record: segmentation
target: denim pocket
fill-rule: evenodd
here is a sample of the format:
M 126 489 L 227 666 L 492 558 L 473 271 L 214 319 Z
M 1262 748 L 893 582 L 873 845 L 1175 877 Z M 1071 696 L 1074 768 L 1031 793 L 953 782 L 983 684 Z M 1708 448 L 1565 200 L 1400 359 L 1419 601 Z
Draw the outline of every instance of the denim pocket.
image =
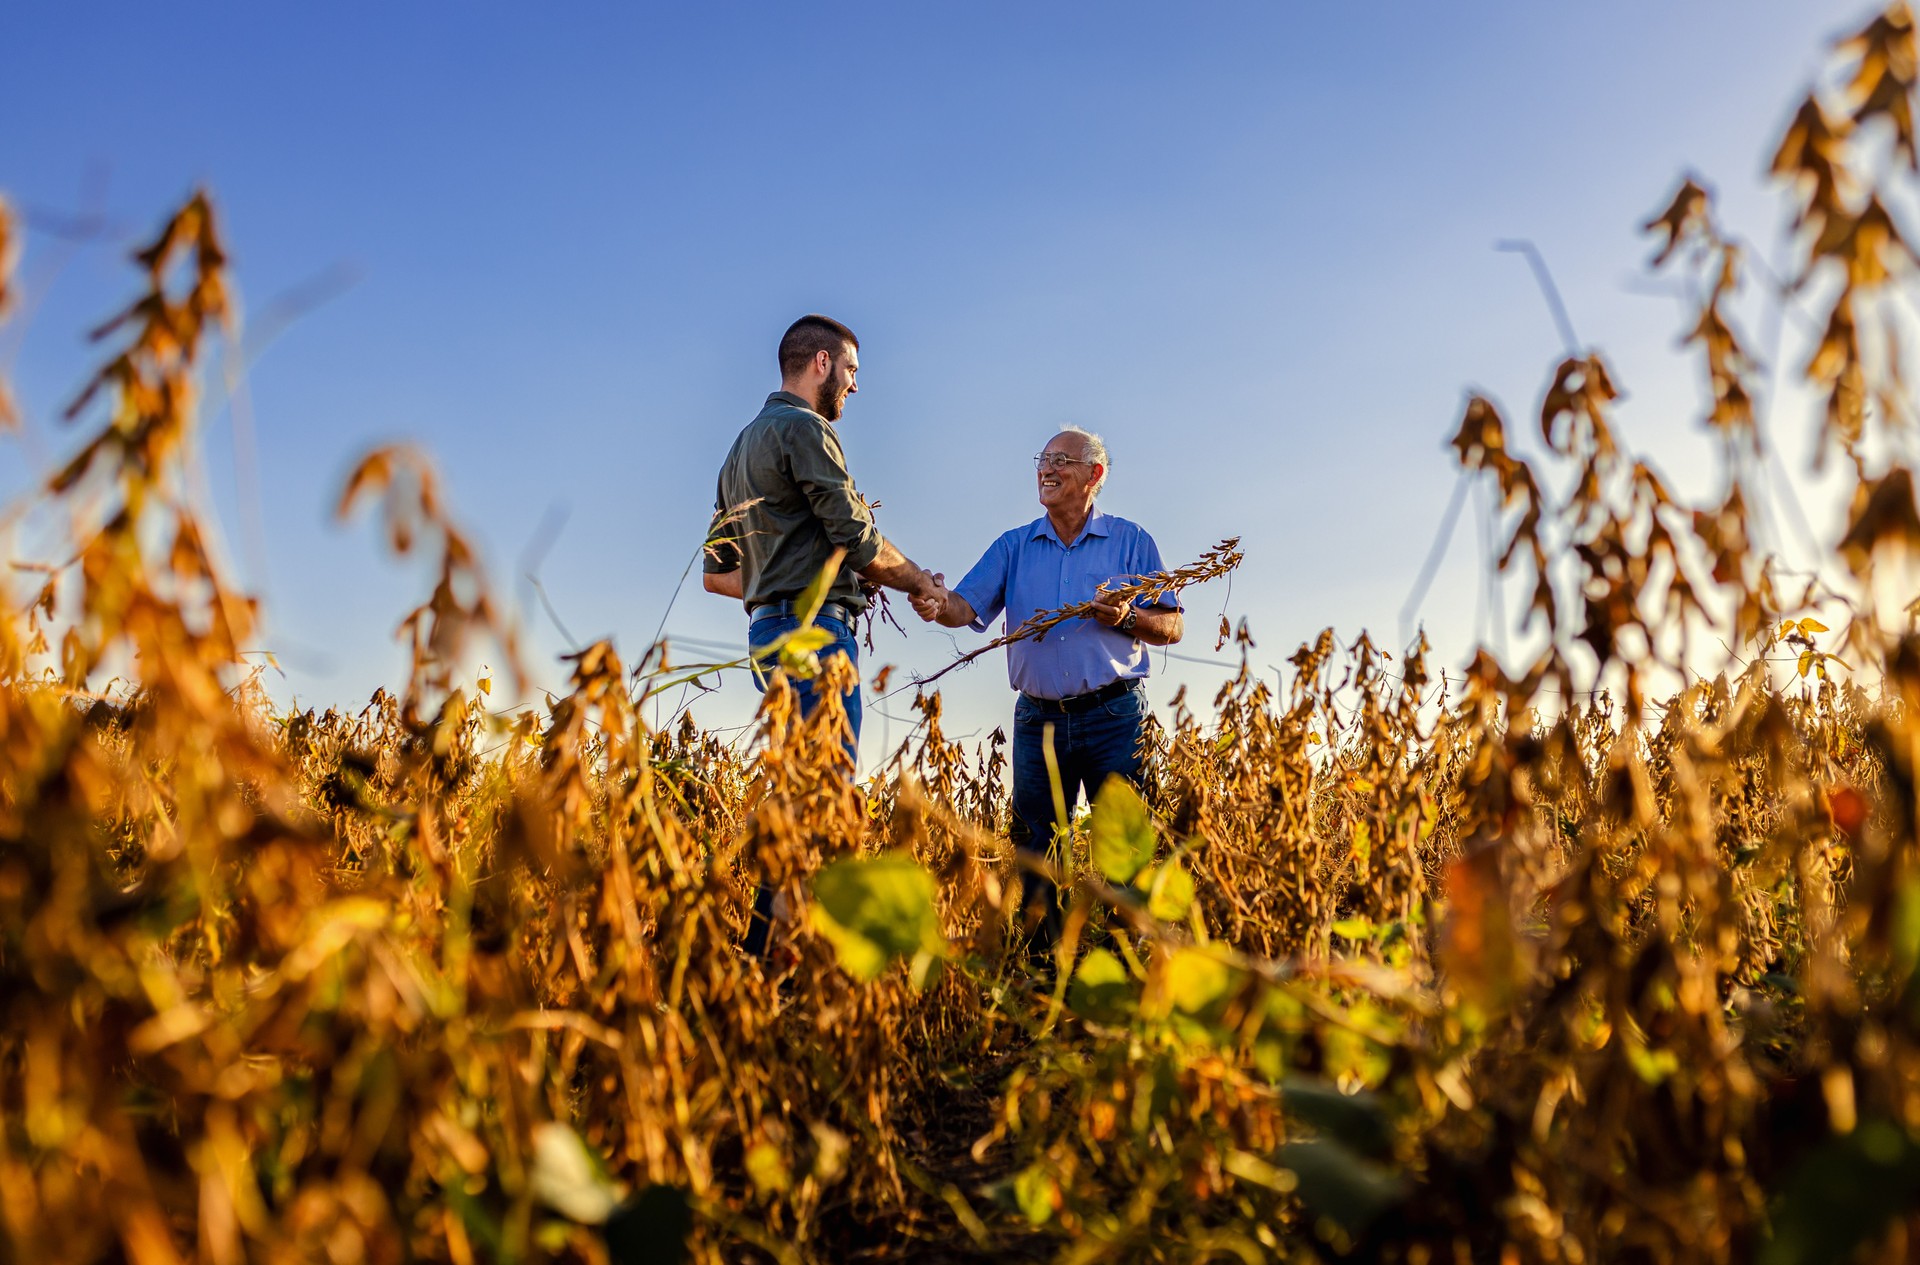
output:
M 750 623 L 748 642 L 752 649 L 759 650 L 798 628 L 800 620 L 795 615 L 769 615 L 754 620 Z
M 1119 697 L 1104 704 L 1104 710 L 1107 715 L 1117 718 L 1138 718 L 1146 714 L 1148 706 L 1144 691 L 1134 687 Z

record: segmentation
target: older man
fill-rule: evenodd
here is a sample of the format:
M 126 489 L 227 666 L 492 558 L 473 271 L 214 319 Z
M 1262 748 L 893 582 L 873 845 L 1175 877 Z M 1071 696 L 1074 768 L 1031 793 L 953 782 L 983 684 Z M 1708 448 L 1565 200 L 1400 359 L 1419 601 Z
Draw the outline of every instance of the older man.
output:
M 1059 822 L 1045 751 L 1050 741 L 1068 813 L 1084 787 L 1091 798 L 1111 775 L 1139 779 L 1141 726 L 1149 709 L 1143 687 L 1150 668 L 1147 647 L 1175 644 L 1183 636 L 1183 614 L 1171 594 L 1156 604 L 1130 604 L 1098 595 L 1102 583 L 1122 582 L 1163 569 L 1153 537 L 1137 524 L 1094 508 L 1110 468 L 1105 444 L 1096 434 L 1068 427 L 1036 456 L 1038 498 L 1046 514 L 999 537 L 955 588 L 912 600 L 922 618 L 981 631 L 1003 610 L 1008 630 L 1041 612 L 1087 601 L 1096 602 L 1093 619 L 1062 624 L 1041 639 L 1016 642 L 1007 648 L 1010 681 L 1017 693 L 1012 756 L 1013 838 L 1019 848 L 1049 851 Z M 1057 886 L 1037 874 L 1024 873 L 1022 899 L 1029 949 L 1037 955 L 1051 949 L 1061 927 Z
M 846 551 L 815 623 L 834 638 L 820 656 L 841 655 L 858 667 L 855 623 L 868 604 L 867 586 L 884 584 L 925 602 L 941 591 L 935 579 L 881 536 L 854 485 L 835 426 L 849 397 L 858 392 L 859 342 L 847 326 L 823 316 L 807 315 L 794 322 L 781 339 L 777 355 L 783 383 L 737 437 L 721 469 L 702 580 L 707 591 L 742 601 L 749 615 L 748 644 L 757 655 L 800 624 L 797 602 L 839 548 Z M 761 885 L 744 947 L 755 956 L 764 953 L 775 892 Z M 843 697 L 851 730 L 848 752 L 856 765 L 862 714 L 858 685 Z M 814 680 L 794 682 L 803 716 L 811 713 L 818 701 Z M 767 676 L 756 668 L 755 684 L 764 691 Z

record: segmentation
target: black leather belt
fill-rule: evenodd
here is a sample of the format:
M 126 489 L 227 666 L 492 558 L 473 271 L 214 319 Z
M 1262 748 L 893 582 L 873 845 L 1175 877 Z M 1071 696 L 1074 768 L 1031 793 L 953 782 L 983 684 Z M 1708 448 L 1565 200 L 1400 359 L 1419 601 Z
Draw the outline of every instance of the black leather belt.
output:
M 1094 691 L 1058 700 L 1044 699 L 1023 693 L 1022 698 L 1044 712 L 1059 714 L 1077 714 L 1105 704 L 1119 698 L 1136 688 L 1140 683 L 1134 679 L 1122 679 Z
M 799 614 L 801 609 L 799 602 L 786 600 L 756 605 L 750 612 L 750 622 L 768 616 Z M 859 616 L 850 607 L 838 602 L 825 602 L 819 610 L 818 617 L 836 619 L 852 627 Z

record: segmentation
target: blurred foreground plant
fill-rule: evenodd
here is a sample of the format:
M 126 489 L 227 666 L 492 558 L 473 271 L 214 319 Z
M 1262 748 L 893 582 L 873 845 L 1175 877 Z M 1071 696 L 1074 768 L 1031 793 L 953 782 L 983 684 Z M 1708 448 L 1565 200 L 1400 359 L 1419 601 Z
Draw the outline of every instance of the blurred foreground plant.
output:
M 1693 1261 L 1905 1259 L 1920 1204 L 1919 639 L 1877 603 L 1920 538 L 1911 474 L 1894 460 L 1911 425 L 1892 284 L 1913 262 L 1874 172 L 1915 161 L 1913 19 L 1898 5 L 1842 47 L 1846 84 L 1802 106 L 1775 158 L 1800 230 L 1794 301 L 1827 307 L 1806 375 L 1825 399 L 1821 452 L 1846 458 L 1855 490 L 1832 578 L 1789 597 L 1763 553 L 1755 365 L 1734 326 L 1743 255 L 1694 179 L 1651 222 L 1659 266 L 1702 282 L 1688 344 L 1700 352 L 1725 484 L 1694 509 L 1615 437 L 1613 371 L 1591 351 L 1555 366 L 1537 418 L 1551 471 L 1517 456 L 1494 401 L 1470 398 L 1452 442 L 1464 477 L 1490 480 L 1503 511 L 1502 569 L 1528 572 L 1538 657 L 1514 670 L 1487 654 L 1436 684 L 1423 640 L 1403 656 L 1322 633 L 1279 694 L 1244 664 L 1203 720 L 1182 698 L 1155 740 L 1145 794 L 1110 785 L 1079 827 L 1063 878 L 1073 901 L 1052 981 L 1005 953 L 1016 856 L 1006 843 L 1003 741 L 969 752 L 943 735 L 938 694 L 919 697 L 920 726 L 878 778 L 850 785 L 833 702 L 805 720 L 778 676 L 747 743 L 643 723 L 627 666 L 604 641 L 570 657 L 570 690 L 541 709 L 495 712 L 469 651 L 490 638 L 517 677 L 513 635 L 424 458 L 383 448 L 356 467 L 341 511 L 378 500 L 390 548 L 434 557 L 433 589 L 400 628 L 413 657 L 407 685 L 355 712 L 275 712 L 243 659 L 255 607 L 228 583 L 183 487 L 197 365 L 232 310 L 212 205 L 195 196 L 138 256 L 143 290 L 101 333 L 109 358 L 73 410 L 96 427 L 38 502 L 71 521 L 71 555 L 16 563 L 0 633 L 0 1254 L 19 1260 L 844 1260 L 863 1252 L 921 1259 Z M 783 886 L 793 963 L 770 971 L 734 950 L 762 875 Z M 781 660 L 791 672 L 847 672 L 798 639 Z M 19 234 L 0 208 L 0 302 Z M 1716 635 L 1745 656 L 1698 671 Z M 671 678 L 650 653 L 639 694 Z

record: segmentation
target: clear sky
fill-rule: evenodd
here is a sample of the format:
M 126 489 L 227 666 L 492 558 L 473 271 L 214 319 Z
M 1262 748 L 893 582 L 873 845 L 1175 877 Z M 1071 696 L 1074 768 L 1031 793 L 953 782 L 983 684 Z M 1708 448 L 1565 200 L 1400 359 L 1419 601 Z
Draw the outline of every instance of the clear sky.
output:
M 1682 307 L 1642 283 L 1643 222 L 1691 169 L 1717 188 L 1727 220 L 1776 257 L 1783 214 L 1762 173 L 1787 114 L 1863 7 L 1801 0 L 1168 5 L 1103 3 L 20 5 L 0 21 L 0 191 L 27 214 L 26 310 L 0 333 L 0 361 L 29 417 L 28 436 L 0 440 L 0 494 L 17 495 L 77 442 L 57 416 L 95 357 L 83 333 L 133 291 L 124 253 L 198 183 L 221 208 L 244 303 L 263 333 L 292 296 L 323 294 L 262 353 L 249 378 L 257 470 L 238 464 L 232 416 L 206 419 L 207 475 L 239 577 L 265 597 L 282 698 L 355 705 L 403 671 L 391 628 L 429 581 L 386 560 L 372 531 L 329 522 L 342 474 L 373 443 L 404 437 L 433 453 L 504 594 L 522 602 L 535 673 L 557 687 L 565 641 L 520 579 L 543 523 L 563 523 L 537 567 L 555 609 L 578 639 L 612 636 L 631 660 L 655 631 L 739 644 L 745 618 L 692 581 L 667 609 L 707 521 L 719 459 L 772 388 L 776 338 L 802 312 L 833 314 L 862 336 L 862 389 L 840 426 L 857 482 L 908 555 L 958 578 L 996 533 L 1036 516 L 1030 455 L 1066 422 L 1104 433 L 1115 461 L 1103 507 L 1146 525 L 1172 566 L 1235 534 L 1249 555 L 1234 583 L 1191 592 L 1187 655 L 1209 660 L 1219 612 L 1250 620 L 1264 666 L 1329 625 L 1389 642 L 1455 482 L 1445 447 L 1468 386 L 1491 392 L 1526 427 L 1562 345 L 1525 263 L 1493 243 L 1529 237 L 1551 264 L 1581 339 L 1607 352 L 1627 393 L 1619 429 L 1694 498 L 1714 491 L 1697 364 L 1674 354 Z M 1468 516 L 1421 612 L 1443 662 L 1463 662 L 1486 619 L 1478 529 Z M 983 734 L 1011 713 L 998 656 L 944 681 L 950 732 Z M 866 665 L 928 671 L 985 638 L 918 626 L 882 633 Z M 1155 703 L 1184 681 L 1209 697 L 1225 673 L 1212 663 L 1159 659 Z M 737 683 L 695 709 L 709 726 L 744 722 L 753 694 Z M 905 696 L 869 711 L 868 758 L 904 733 Z M 1777 424 L 1790 464 L 1804 466 L 1806 427 L 1783 415 Z

